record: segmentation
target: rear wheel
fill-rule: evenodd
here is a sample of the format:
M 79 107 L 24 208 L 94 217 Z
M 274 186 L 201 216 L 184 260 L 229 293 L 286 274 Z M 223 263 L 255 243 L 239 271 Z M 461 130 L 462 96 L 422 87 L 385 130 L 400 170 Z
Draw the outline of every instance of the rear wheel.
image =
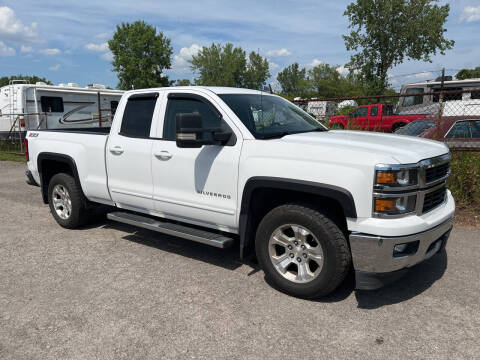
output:
M 57 223 L 63 227 L 73 229 L 85 224 L 89 218 L 86 205 L 86 200 L 81 189 L 77 184 L 75 180 L 70 174 L 60 173 L 53 176 L 50 181 L 48 189 L 48 199 L 51 212 Z
M 291 295 L 304 298 L 314 298 L 326 295 L 335 289 L 344 279 L 350 266 L 351 260 L 350 254 L 345 236 L 335 223 L 318 211 L 307 205 L 301 204 L 290 204 L 280 206 L 270 211 L 261 222 L 257 231 L 255 243 L 258 260 L 268 280 L 279 289 Z

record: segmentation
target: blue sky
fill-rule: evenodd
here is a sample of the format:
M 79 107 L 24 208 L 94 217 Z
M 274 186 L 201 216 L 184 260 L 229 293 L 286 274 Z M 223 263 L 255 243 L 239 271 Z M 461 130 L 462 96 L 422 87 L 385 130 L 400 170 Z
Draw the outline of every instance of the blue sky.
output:
M 284 67 L 294 62 L 310 67 L 321 62 L 343 65 L 349 60 L 341 35 L 347 33 L 347 19 L 341 15 L 350 1 L 287 0 L 199 1 L 154 1 L 106 0 L 58 1 L 8 0 L 0 2 L 0 76 L 22 73 L 43 76 L 55 83 L 76 82 L 83 86 L 89 83 L 101 83 L 114 87 L 117 83 L 116 75 L 112 71 L 111 56 L 105 43 L 112 36 L 116 24 L 141 19 L 153 25 L 171 39 L 174 50 L 173 68 L 167 72 L 171 79 L 192 78 L 192 74 L 188 66 L 188 58 L 202 46 L 208 46 L 213 42 L 232 42 L 248 51 L 257 50 L 270 61 L 272 77 L 271 82 L 275 82 L 275 75 Z M 435 56 L 432 63 L 410 61 L 391 70 L 391 84 L 397 88 L 402 84 L 436 77 L 440 68 L 445 67 L 451 73 L 460 68 L 480 66 L 480 43 L 477 38 L 480 31 L 480 0 L 455 0 L 450 2 L 451 10 L 447 25 L 447 37 L 456 41 L 455 48 L 443 56 Z

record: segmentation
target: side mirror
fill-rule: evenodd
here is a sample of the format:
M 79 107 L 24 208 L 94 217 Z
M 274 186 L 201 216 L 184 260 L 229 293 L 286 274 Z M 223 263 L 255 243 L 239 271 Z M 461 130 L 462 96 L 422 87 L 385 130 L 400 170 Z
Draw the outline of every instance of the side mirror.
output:
M 203 123 L 201 114 L 183 113 L 176 115 L 176 143 L 178 147 L 183 148 L 198 148 L 202 146 L 203 142 L 200 138 L 203 131 L 202 125 Z
M 204 145 L 223 145 L 227 143 L 232 136 L 232 132 L 229 130 L 225 131 L 220 128 L 204 128 L 202 116 L 199 114 L 185 113 L 185 114 L 176 114 L 176 143 L 179 148 L 198 148 Z M 204 134 L 211 134 L 211 136 L 204 136 Z

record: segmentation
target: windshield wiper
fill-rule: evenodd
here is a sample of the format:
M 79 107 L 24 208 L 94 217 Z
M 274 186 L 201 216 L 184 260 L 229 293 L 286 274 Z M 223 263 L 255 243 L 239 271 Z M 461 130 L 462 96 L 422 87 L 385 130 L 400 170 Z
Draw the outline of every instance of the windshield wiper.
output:
M 266 134 L 261 134 L 261 139 L 268 139 L 281 138 L 288 135 L 292 135 L 296 134 L 312 132 L 320 132 L 329 131 L 326 129 L 321 128 L 317 128 L 315 129 L 303 131 L 285 131 L 276 133 Z

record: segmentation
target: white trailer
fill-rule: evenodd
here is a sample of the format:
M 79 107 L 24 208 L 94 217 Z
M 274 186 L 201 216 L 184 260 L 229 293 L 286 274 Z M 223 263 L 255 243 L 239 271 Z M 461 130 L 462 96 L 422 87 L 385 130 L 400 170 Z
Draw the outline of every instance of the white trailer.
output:
M 309 101 L 307 104 L 306 111 L 311 114 L 315 116 L 317 118 L 321 118 L 321 119 L 329 117 L 335 115 L 336 107 L 336 103 L 332 101 Z
M 34 84 L 28 84 L 22 81 L 12 81 L 11 84 L 0 88 L 0 140 L 13 135 L 16 139 L 28 130 L 85 127 L 109 127 L 123 91 L 107 89 L 104 85 L 94 84 L 83 88 L 74 83 L 60 84 L 56 86 L 38 82 Z

